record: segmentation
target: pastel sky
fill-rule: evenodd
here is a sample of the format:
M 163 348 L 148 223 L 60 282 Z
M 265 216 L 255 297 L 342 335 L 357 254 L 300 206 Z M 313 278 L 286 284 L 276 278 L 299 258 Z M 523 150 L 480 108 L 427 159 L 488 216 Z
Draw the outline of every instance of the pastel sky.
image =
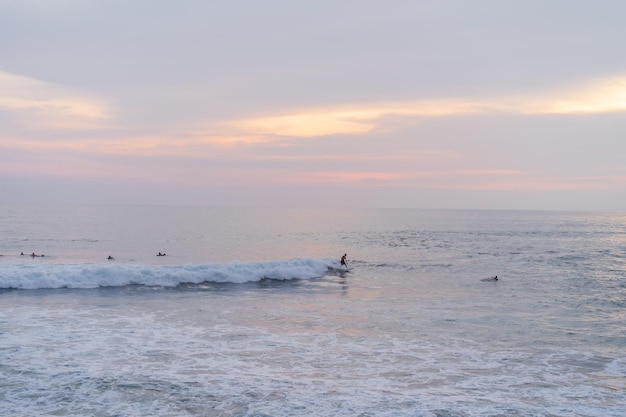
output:
M 414 0 L 406 1 L 180 0 L 0 0 L 0 203 L 199 204 L 227 206 L 395 207 L 602 210 L 626 210 L 626 2 L 621 0 Z

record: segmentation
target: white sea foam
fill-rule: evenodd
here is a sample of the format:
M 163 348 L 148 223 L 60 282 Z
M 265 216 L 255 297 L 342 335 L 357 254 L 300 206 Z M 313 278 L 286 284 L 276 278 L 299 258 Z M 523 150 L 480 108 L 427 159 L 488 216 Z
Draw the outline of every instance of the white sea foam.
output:
M 200 283 L 205 282 L 228 283 L 241 283 L 257 281 L 264 279 L 286 280 L 297 279 L 308 279 L 320 277 L 339 265 L 336 259 L 297 258 L 293 259 L 261 262 L 234 262 L 225 264 L 179 265 L 152 266 L 114 263 L 106 265 L 80 264 L 20 264 L 4 265 L 0 272 L 0 288 L 23 289 L 86 288 L 111 287 L 130 285 L 153 285 L 173 287 L 183 283 Z

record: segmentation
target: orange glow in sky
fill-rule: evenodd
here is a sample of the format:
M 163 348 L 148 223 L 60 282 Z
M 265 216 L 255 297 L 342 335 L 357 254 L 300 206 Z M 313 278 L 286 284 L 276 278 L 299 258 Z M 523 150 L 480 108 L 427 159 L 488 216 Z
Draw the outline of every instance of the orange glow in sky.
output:
M 321 13 L 315 23 L 289 9 L 270 32 L 263 23 L 279 11 L 253 6 L 255 18 L 238 20 L 241 11 L 229 3 L 209 5 L 193 1 L 186 8 L 173 4 L 153 4 L 151 19 L 141 19 L 114 2 L 95 5 L 67 1 L 62 9 L 42 4 L 35 8 L 19 2 L 0 4 L 0 22 L 16 22 L 2 26 L 12 48 L 3 48 L 0 70 L 0 194 L 8 201 L 32 200 L 41 190 L 61 190 L 78 202 L 81 193 L 71 194 L 72 183 L 99 178 L 102 202 L 132 203 L 136 188 L 148 182 L 160 188 L 150 201 L 169 203 L 168 189 L 183 201 L 220 204 L 215 192 L 224 189 L 239 194 L 247 205 L 265 204 L 264 195 L 279 204 L 294 204 L 296 199 L 285 197 L 296 189 L 309 199 L 296 200 L 301 204 L 318 204 L 329 189 L 340 189 L 355 204 L 412 206 L 426 202 L 431 206 L 516 208 L 521 201 L 525 208 L 626 209 L 626 67 L 617 53 L 626 34 L 616 4 L 601 10 L 581 5 L 572 8 L 564 21 L 561 8 L 544 4 L 541 16 L 530 13 L 529 5 L 458 4 L 448 9 L 411 1 L 384 10 L 364 3 L 355 14 L 345 14 L 325 3 L 312 6 Z M 537 21 L 517 21 L 510 8 Z M 376 16 L 377 30 L 373 32 L 367 16 Z M 103 18 L 117 30 L 103 30 Z M 554 21 L 560 25 L 558 38 L 552 30 Z M 76 28 L 93 27 L 88 33 Z

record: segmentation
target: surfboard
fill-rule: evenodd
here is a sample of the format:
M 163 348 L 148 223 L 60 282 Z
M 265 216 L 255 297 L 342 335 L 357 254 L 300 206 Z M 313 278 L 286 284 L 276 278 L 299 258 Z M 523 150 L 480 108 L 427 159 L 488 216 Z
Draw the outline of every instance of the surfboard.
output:
M 352 271 L 355 268 L 353 267 L 347 268 L 341 267 L 337 268 L 331 267 L 329 267 L 329 271 L 339 273 L 343 273 Z

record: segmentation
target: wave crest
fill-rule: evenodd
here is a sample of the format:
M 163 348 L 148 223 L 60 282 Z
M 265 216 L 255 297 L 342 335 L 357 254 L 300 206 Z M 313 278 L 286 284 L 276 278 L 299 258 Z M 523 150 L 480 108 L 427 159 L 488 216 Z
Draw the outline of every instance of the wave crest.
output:
M 97 265 L 91 264 L 16 265 L 3 267 L 0 273 L 0 289 L 39 289 L 116 287 L 130 285 L 154 285 L 172 287 L 185 283 L 215 282 L 220 283 L 241 283 L 257 281 L 264 279 L 284 280 L 317 278 L 326 274 L 328 270 L 338 266 L 338 261 L 334 259 L 295 258 L 295 259 L 260 262 L 235 262 L 224 264 L 182 265 L 150 266 L 126 264 Z

